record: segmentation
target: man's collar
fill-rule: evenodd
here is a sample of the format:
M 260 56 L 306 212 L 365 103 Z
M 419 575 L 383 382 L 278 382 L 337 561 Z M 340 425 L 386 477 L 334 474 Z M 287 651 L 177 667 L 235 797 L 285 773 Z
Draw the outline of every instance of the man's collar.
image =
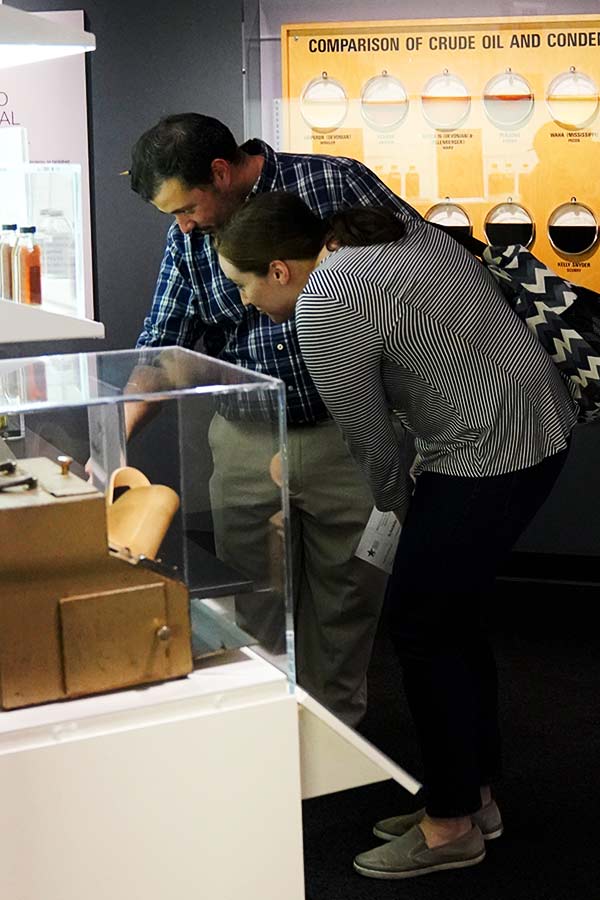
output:
M 248 196 L 252 196 L 256 194 L 278 189 L 278 180 L 279 170 L 276 152 L 267 144 L 262 140 L 254 138 L 246 142 L 241 146 L 241 150 L 250 155 L 261 155 L 265 158 L 261 173 L 251 189 Z

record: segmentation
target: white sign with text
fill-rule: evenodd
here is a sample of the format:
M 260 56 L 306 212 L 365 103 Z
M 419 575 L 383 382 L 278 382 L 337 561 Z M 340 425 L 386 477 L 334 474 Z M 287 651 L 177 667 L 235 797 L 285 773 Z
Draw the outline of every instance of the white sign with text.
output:
M 374 508 L 368 521 L 356 551 L 355 555 L 389 574 L 392 570 L 401 530 L 401 526 L 394 512 L 382 512 Z

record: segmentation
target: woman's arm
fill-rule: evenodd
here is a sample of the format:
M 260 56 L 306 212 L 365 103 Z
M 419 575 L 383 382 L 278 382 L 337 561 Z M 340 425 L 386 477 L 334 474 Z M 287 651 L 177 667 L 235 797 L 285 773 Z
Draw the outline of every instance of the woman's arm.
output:
M 353 456 L 370 484 L 376 505 L 382 511 L 394 510 L 401 520 L 406 511 L 412 491 L 412 485 L 391 419 L 381 376 L 383 339 L 372 325 L 353 309 L 338 301 L 326 297 L 301 296 L 296 308 L 296 321 L 303 358 L 321 396 L 341 430 Z

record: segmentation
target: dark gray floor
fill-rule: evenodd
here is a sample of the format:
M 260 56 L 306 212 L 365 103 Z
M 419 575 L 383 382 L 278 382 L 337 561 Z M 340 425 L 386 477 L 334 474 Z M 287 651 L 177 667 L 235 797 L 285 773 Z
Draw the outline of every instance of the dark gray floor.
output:
M 395 882 L 367 879 L 353 872 L 352 856 L 379 843 L 370 830 L 376 819 L 416 808 L 419 802 L 390 781 L 304 802 L 306 900 L 434 900 L 598 900 L 600 896 L 600 841 L 597 827 L 600 804 L 600 644 L 594 612 L 598 595 L 591 592 L 573 599 L 566 588 L 547 595 L 534 587 L 520 590 L 509 586 L 500 591 L 489 620 L 499 664 L 505 755 L 505 778 L 496 791 L 505 822 L 505 835 L 489 844 L 485 862 L 469 869 Z M 373 742 L 419 778 L 418 755 L 401 687 L 399 669 L 382 628 L 376 644 L 370 675 L 370 708 L 361 730 Z

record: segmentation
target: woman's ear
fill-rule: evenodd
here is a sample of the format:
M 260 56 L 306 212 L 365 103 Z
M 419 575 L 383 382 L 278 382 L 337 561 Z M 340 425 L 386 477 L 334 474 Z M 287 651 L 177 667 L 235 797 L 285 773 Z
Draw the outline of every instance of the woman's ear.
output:
M 279 285 L 287 285 L 289 282 L 291 273 L 287 263 L 281 260 L 273 260 L 269 266 L 269 274 Z

